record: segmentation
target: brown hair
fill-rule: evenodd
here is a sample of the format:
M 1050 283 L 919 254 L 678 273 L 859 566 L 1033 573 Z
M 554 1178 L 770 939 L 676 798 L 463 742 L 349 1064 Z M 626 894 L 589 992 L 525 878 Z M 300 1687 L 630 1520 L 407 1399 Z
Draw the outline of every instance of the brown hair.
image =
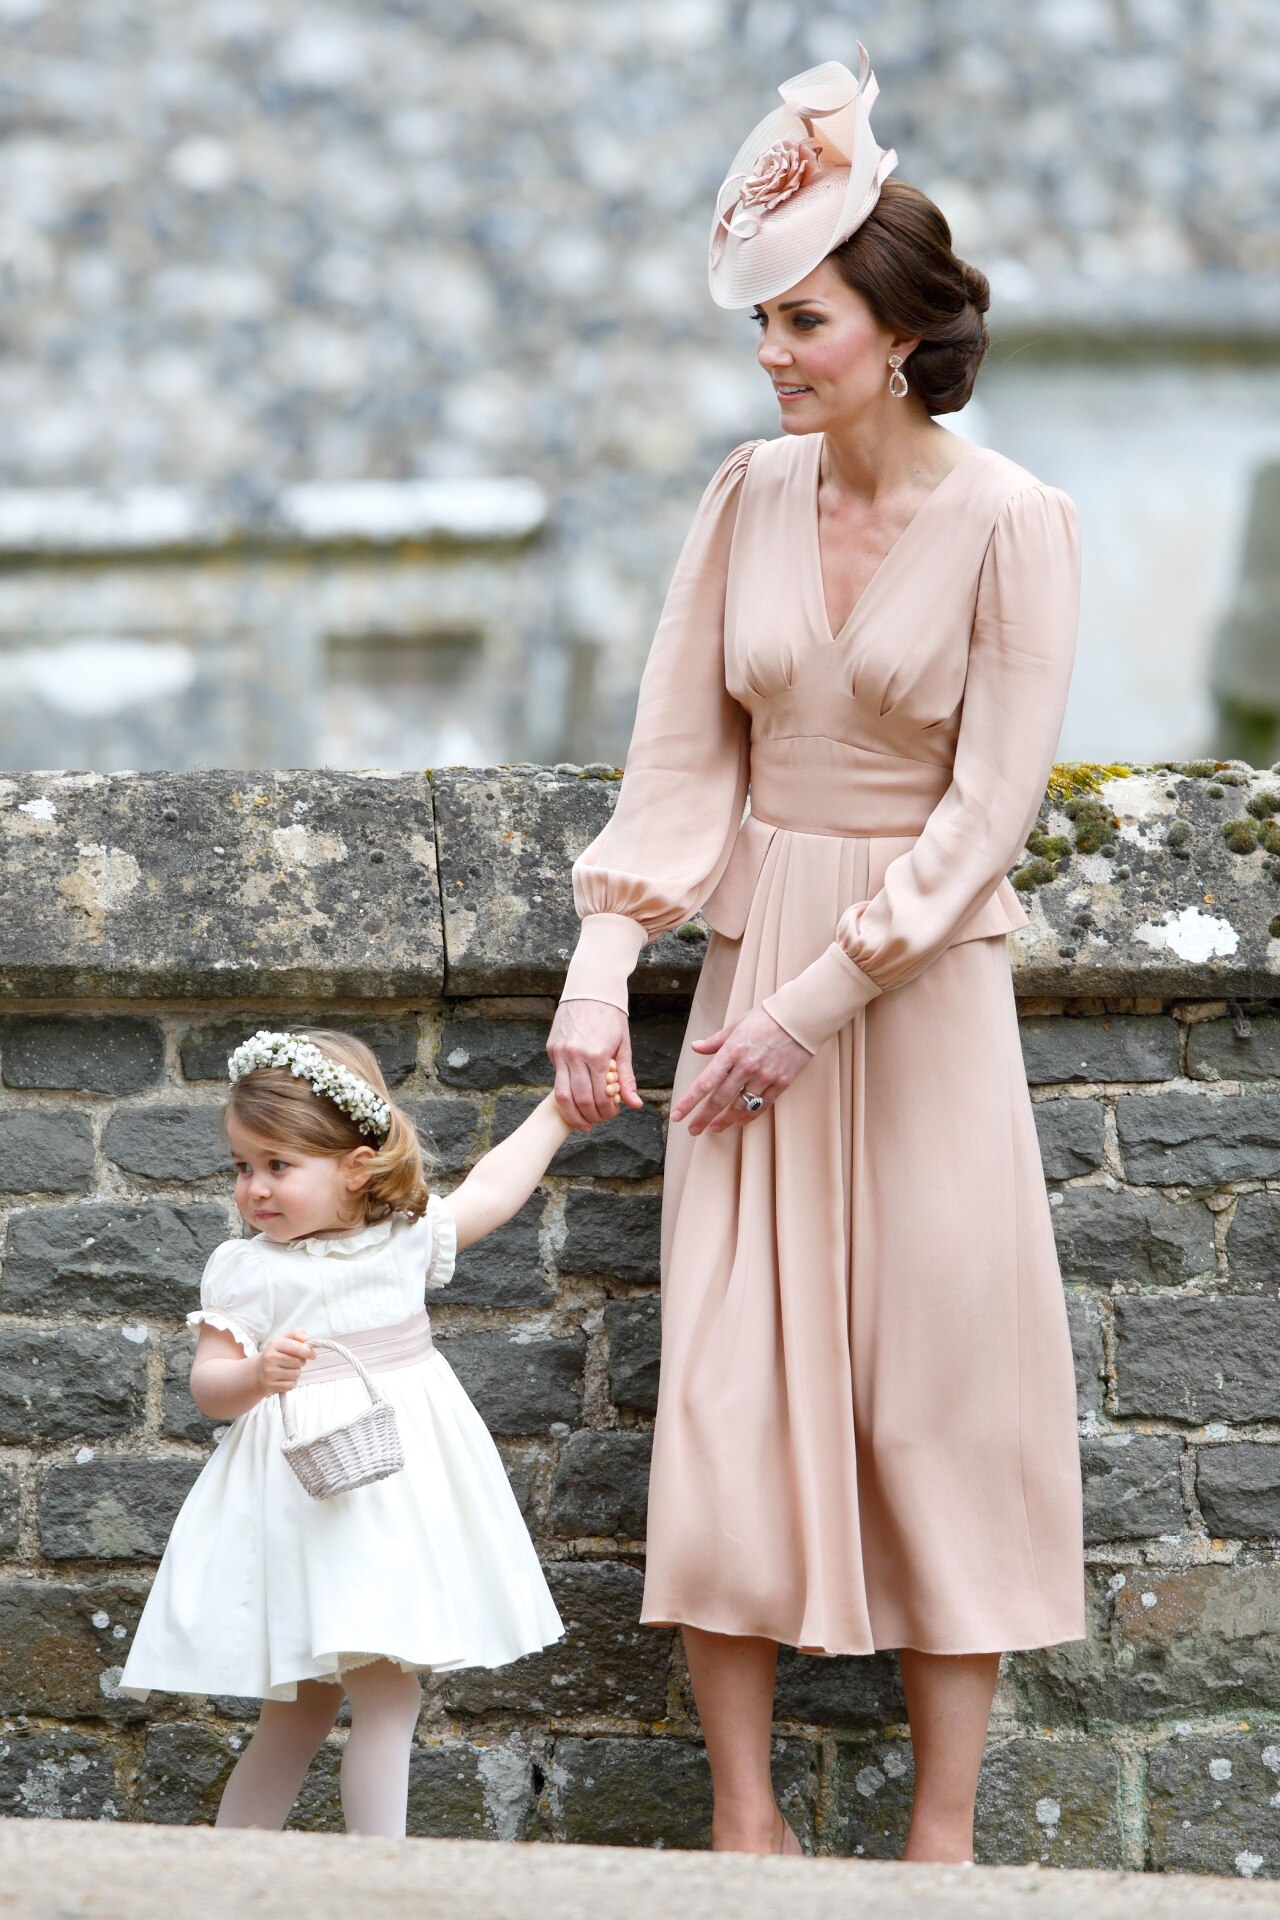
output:
M 415 1217 L 424 1210 L 428 1198 L 423 1151 L 412 1118 L 392 1102 L 379 1063 L 370 1048 L 351 1035 L 328 1029 L 293 1029 L 337 1064 L 347 1067 L 367 1081 L 390 1107 L 390 1128 L 382 1142 L 362 1133 L 354 1120 L 325 1095 L 317 1093 L 306 1079 L 285 1068 L 257 1068 L 233 1084 L 221 1112 L 224 1130 L 229 1117 L 257 1138 L 307 1154 L 339 1157 L 362 1145 L 374 1148 L 374 1159 L 367 1163 L 367 1182 L 353 1197 L 356 1222 L 370 1223 L 399 1210 Z
M 923 192 L 904 182 L 889 178 L 868 218 L 829 257 L 848 286 L 863 297 L 882 326 L 920 339 L 904 363 L 905 376 L 932 416 L 957 411 L 967 403 L 990 341 L 984 317 L 991 301 L 987 276 L 954 254 L 950 226 L 941 211 Z

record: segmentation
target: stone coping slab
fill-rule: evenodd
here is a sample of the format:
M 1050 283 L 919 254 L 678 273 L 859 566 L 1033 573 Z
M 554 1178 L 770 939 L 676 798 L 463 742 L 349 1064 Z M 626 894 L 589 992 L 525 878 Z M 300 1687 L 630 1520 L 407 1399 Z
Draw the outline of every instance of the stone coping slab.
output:
M 463 477 L 447 480 L 311 482 L 285 487 L 278 494 L 234 503 L 187 488 L 155 486 L 116 491 L 91 488 L 0 488 L 0 562 L 69 555 L 122 559 L 172 552 L 196 553 L 241 547 L 299 548 L 345 546 L 385 548 L 405 544 L 444 546 L 499 546 L 524 543 L 544 528 L 550 512 L 547 494 L 537 482 L 524 477 Z
M 377 998 L 439 993 L 445 976 L 431 790 L 425 776 L 210 771 L 188 774 L 29 773 L 0 778 L 0 990 L 12 995 L 220 997 L 269 990 L 326 998 L 343 993 Z
M 1273 1883 L 1189 1875 L 921 1865 L 894 1862 L 803 1860 L 660 1850 L 438 1840 L 389 1841 L 340 1835 L 286 1834 L 71 1821 L 0 1820 L 0 1915 L 5 1920 L 47 1920 L 52 1913 L 90 1916 L 97 1920 L 211 1920 L 251 1913 L 260 1920 L 306 1912 L 312 1920 L 346 1920 L 351 1913 L 394 1920 L 523 1920 L 532 1912 L 547 1920 L 647 1920 L 675 1910 L 688 1920 L 841 1920 L 862 1912 L 886 1920 L 1014 1920 L 1032 1911 L 1042 1920 L 1173 1920 L 1222 1920 L 1280 1914 L 1280 1888 Z
M 620 790 L 616 768 L 514 765 L 403 773 L 315 771 L 0 775 L 0 991 L 23 996 L 225 997 L 274 991 L 372 999 L 557 993 L 578 931 L 569 872 L 575 857 L 603 826 Z M 1031 922 L 1011 939 L 1015 984 L 1021 996 L 1270 999 L 1280 976 L 1280 775 L 1230 762 L 1203 761 L 1142 768 L 1060 765 L 1013 878 Z M 636 993 L 688 995 L 695 983 L 708 932 L 697 917 L 648 945 L 632 980 Z

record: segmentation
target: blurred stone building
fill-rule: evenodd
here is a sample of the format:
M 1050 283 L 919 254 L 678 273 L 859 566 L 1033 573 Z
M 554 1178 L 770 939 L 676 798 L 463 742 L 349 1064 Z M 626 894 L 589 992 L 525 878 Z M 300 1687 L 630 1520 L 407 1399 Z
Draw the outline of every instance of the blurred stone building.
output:
M 704 291 L 708 209 L 725 164 L 783 76 L 867 42 L 881 86 L 876 133 L 950 217 L 959 248 L 993 280 L 993 351 L 958 431 L 1008 452 L 1077 498 L 1088 557 L 1082 641 L 1063 753 L 1104 759 L 1204 752 L 1225 741 L 1210 678 L 1235 714 L 1280 651 L 1280 613 L 1245 562 L 1265 547 L 1276 491 L 1254 483 L 1280 449 L 1280 43 L 1265 0 L 834 0 L 808 9 L 771 0 L 328 0 L 0 0 L 0 765 L 432 765 L 450 761 L 621 757 L 641 667 L 670 567 L 701 485 L 733 443 L 778 429 L 746 316 L 719 312 Z

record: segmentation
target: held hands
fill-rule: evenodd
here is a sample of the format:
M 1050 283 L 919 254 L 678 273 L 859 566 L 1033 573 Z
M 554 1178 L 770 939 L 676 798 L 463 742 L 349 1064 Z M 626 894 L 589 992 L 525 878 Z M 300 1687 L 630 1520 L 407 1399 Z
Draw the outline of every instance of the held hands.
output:
M 644 1104 L 635 1086 L 627 1015 L 610 1003 L 590 1000 L 573 1000 L 560 1003 L 547 1044 L 547 1053 L 555 1068 L 554 1099 L 566 1125 L 573 1131 L 586 1131 L 596 1124 L 614 1117 L 622 1104 L 638 1109 Z M 611 1067 L 618 1081 L 611 1092 L 608 1083 Z
M 294 1329 L 289 1334 L 276 1336 L 268 1340 L 257 1356 L 260 1385 L 264 1394 L 288 1391 L 297 1385 L 298 1376 L 304 1363 L 314 1357 L 314 1352 L 303 1329 Z
M 672 1107 L 670 1121 L 677 1124 L 691 1114 L 690 1136 L 706 1131 L 718 1133 L 732 1126 L 747 1124 L 772 1105 L 813 1056 L 762 1008 L 753 1008 L 732 1025 L 691 1044 L 696 1051 L 716 1055 Z M 752 1113 L 739 1097 L 744 1089 L 762 1097 L 764 1106 Z
M 456 1225 L 459 1249 L 465 1248 L 514 1217 L 537 1186 L 574 1128 L 560 1109 L 555 1092 L 548 1092 L 519 1126 L 489 1149 L 448 1197 Z M 617 1113 L 620 1103 L 621 1078 L 617 1059 L 608 1055 L 601 1063 L 599 1097 L 605 1119 Z

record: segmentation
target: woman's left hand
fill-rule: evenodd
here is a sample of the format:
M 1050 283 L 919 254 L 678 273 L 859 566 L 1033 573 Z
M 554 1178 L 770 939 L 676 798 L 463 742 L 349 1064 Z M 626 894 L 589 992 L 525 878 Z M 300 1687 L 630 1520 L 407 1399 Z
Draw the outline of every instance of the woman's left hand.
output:
M 752 1008 L 734 1024 L 691 1044 L 697 1052 L 714 1052 L 715 1057 L 670 1110 L 673 1124 L 694 1113 L 689 1129 L 691 1136 L 706 1131 L 721 1132 L 733 1125 L 745 1125 L 769 1108 L 814 1056 L 761 1008 Z M 739 1097 L 744 1089 L 762 1097 L 765 1105 L 752 1113 Z

